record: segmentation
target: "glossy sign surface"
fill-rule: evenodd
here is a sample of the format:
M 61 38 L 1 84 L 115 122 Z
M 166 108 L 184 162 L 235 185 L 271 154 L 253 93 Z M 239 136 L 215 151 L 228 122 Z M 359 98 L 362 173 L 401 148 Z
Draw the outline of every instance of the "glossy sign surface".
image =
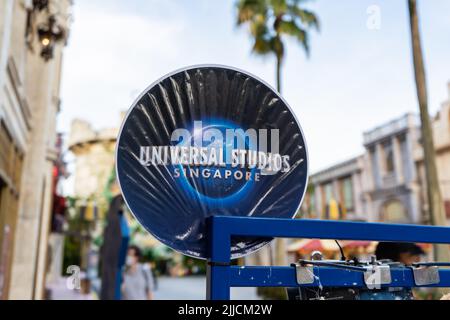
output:
M 124 120 L 117 143 L 116 158 L 117 175 L 123 196 L 130 210 L 141 224 L 160 241 L 183 254 L 199 258 L 207 258 L 205 219 L 212 215 L 293 218 L 299 209 L 306 187 L 308 166 L 306 145 L 300 126 L 288 105 L 278 94 L 265 83 L 244 71 L 222 66 L 196 66 L 174 72 L 150 86 L 135 102 Z M 234 238 L 231 247 L 232 259 L 251 253 L 267 243 L 272 239 L 250 238 Z

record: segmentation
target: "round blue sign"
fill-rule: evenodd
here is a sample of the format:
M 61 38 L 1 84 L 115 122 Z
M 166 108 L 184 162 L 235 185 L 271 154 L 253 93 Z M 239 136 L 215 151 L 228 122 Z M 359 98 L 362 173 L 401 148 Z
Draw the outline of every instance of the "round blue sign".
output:
M 293 113 L 282 97 L 262 81 L 243 71 L 228 67 L 212 65 L 191 67 L 169 74 L 149 87 L 137 100 L 128 112 L 119 134 L 116 152 L 116 167 L 119 184 L 126 203 L 138 221 L 161 242 L 184 254 L 198 258 L 207 258 L 206 243 L 206 218 L 212 215 L 293 218 L 299 209 L 306 189 L 308 164 L 305 140 L 300 126 Z M 233 238 L 231 249 L 232 259 L 244 256 L 260 248 L 272 240 L 264 238 Z

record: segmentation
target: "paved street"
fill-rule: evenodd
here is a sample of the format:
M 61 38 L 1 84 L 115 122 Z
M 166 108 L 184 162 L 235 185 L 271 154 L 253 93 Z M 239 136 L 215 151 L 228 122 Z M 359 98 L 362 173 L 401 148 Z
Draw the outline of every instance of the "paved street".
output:
M 53 300 L 96 300 L 96 294 L 85 295 L 81 294 L 79 290 L 72 290 L 68 289 L 67 284 L 67 278 L 61 278 L 56 281 L 48 285 L 48 289 L 50 289 L 51 293 L 50 299 Z
M 177 278 L 163 277 L 158 279 L 158 290 L 155 291 L 154 296 L 155 300 L 205 300 L 206 277 L 193 277 Z M 79 291 L 67 289 L 66 283 L 66 279 L 61 279 L 50 286 L 53 300 L 87 300 L 96 299 L 97 295 L 96 294 L 86 295 L 82 295 Z M 233 288 L 231 292 L 231 298 L 234 300 L 254 300 L 258 299 L 255 288 Z
M 160 300 L 200 300 L 205 299 L 206 277 L 196 277 L 174 278 L 163 277 L 159 279 L 159 287 L 155 294 L 155 299 Z M 254 300 L 258 299 L 255 288 L 233 288 L 231 294 L 232 300 Z

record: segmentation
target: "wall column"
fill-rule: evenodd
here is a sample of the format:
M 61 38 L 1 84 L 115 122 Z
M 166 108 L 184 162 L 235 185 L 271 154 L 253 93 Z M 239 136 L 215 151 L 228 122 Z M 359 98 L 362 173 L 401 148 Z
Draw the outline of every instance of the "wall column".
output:
M 42 243 L 41 233 L 48 229 L 48 214 L 44 211 L 49 210 L 48 195 L 49 184 L 47 154 L 49 141 L 54 141 L 50 137 L 54 132 L 51 123 L 54 119 L 52 102 L 52 92 L 54 77 L 54 59 L 46 62 L 37 54 L 28 52 L 28 65 L 26 86 L 32 111 L 32 129 L 29 139 L 29 149 L 25 157 L 22 181 L 22 191 L 20 200 L 13 258 L 13 265 L 9 299 L 34 299 L 42 294 L 35 291 L 35 286 L 38 276 L 39 255 L 44 252 L 38 248 L 47 243 Z
M 403 165 L 407 165 L 402 163 L 402 153 L 400 145 L 399 137 L 393 137 L 391 140 L 393 153 L 394 163 L 394 169 L 396 181 L 396 184 L 403 184 L 404 182 Z
M 324 217 L 323 208 L 322 189 L 321 185 L 316 183 L 314 193 L 316 204 L 316 217 L 319 219 L 323 219 Z
M 380 188 L 381 188 L 383 184 L 382 177 L 384 173 L 383 162 L 382 154 L 383 152 L 382 147 L 380 143 L 376 143 L 378 144 L 375 144 L 375 151 L 373 155 L 371 155 L 375 158 L 372 160 L 372 167 L 374 178 L 375 185 L 375 189 Z
M 361 174 L 359 173 L 355 173 L 351 175 L 352 187 L 352 195 L 353 199 L 354 215 L 355 218 L 359 218 L 363 216 L 367 216 L 367 213 L 363 212 L 362 203 L 361 204 L 362 199 L 361 199 L 363 192 L 361 188 Z

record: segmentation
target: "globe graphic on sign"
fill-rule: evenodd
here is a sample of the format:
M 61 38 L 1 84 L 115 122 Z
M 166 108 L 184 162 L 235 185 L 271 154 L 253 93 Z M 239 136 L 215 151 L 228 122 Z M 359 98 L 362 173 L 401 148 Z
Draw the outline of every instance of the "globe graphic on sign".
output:
M 306 189 L 308 165 L 307 150 L 304 135 L 294 114 L 284 99 L 265 82 L 244 71 L 229 67 L 213 65 L 204 65 L 185 68 L 169 74 L 149 86 L 131 106 L 121 127 L 116 148 L 116 174 L 123 197 L 130 211 L 142 226 L 162 243 L 183 254 L 202 259 L 208 259 L 206 222 L 208 217 L 218 215 L 292 219 L 297 214 Z M 231 258 L 237 258 L 250 254 L 268 243 L 273 239 L 233 237 L 231 241 Z
M 184 186 L 188 188 L 204 201 L 216 201 L 220 203 L 226 199 L 242 197 L 252 184 L 252 180 L 246 180 L 247 177 L 254 178 L 255 169 L 233 167 L 231 163 L 226 161 L 227 157 L 230 156 L 231 152 L 237 148 L 236 141 L 211 141 L 203 142 L 197 147 L 205 147 L 208 151 L 215 151 L 218 155 L 221 151 L 225 165 L 222 167 L 218 167 L 211 171 L 205 166 L 200 166 L 190 167 L 186 169 L 186 173 L 182 175 L 182 179 L 185 183 Z M 240 129 L 235 125 L 222 121 L 215 121 L 202 128 L 205 129 L 194 133 L 191 140 L 179 145 L 195 145 L 194 141 L 199 135 L 202 136 L 205 130 L 216 130 L 221 133 L 224 138 L 226 135 L 226 131 Z M 250 145 L 241 134 L 239 137 L 244 142 L 244 146 L 251 150 L 256 150 L 255 146 Z M 179 166 L 181 171 L 183 166 Z M 206 175 L 209 179 L 204 179 Z

